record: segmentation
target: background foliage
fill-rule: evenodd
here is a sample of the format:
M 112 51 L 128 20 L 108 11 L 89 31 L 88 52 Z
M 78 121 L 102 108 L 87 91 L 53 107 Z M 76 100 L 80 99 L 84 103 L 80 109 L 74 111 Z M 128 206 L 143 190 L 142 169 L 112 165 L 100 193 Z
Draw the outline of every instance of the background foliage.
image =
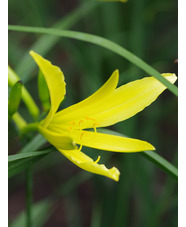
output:
M 100 154 L 108 167 L 116 166 L 120 169 L 121 177 L 118 183 L 104 177 L 82 171 L 66 159 L 58 152 L 51 152 L 51 149 L 42 137 L 31 133 L 28 137 L 21 137 L 13 123 L 9 121 L 9 154 L 16 154 L 19 150 L 32 152 L 31 159 L 22 156 L 17 160 L 11 160 L 9 186 L 9 222 L 11 226 L 25 226 L 26 188 L 25 182 L 26 174 L 24 170 L 29 164 L 33 170 L 33 198 L 32 213 L 34 226 L 102 226 L 129 226 L 133 227 L 144 226 L 166 226 L 170 227 L 177 226 L 177 182 L 139 154 L 114 154 L 104 151 L 98 151 L 88 148 L 82 149 L 93 158 Z M 177 56 L 177 0 L 152 0 L 130 1 L 126 3 L 93 1 L 27 0 L 9 0 L 9 24 L 31 26 L 56 27 L 91 33 L 107 38 L 119 44 L 132 52 L 144 60 L 160 72 L 172 72 L 177 74 L 177 64 L 173 63 Z M 9 32 L 9 64 L 16 72 L 32 95 L 37 104 L 41 106 L 38 99 L 37 82 L 38 69 L 29 55 L 29 50 L 33 49 L 60 67 L 65 74 L 67 86 L 67 95 L 62 107 L 63 108 L 79 101 L 96 91 L 108 78 L 116 68 L 120 70 L 120 80 L 119 85 L 146 76 L 144 72 L 119 56 L 103 48 L 90 44 L 74 40 L 46 35 Z M 128 136 L 148 141 L 156 147 L 157 153 L 175 165 L 177 165 L 177 99 L 168 89 L 149 107 L 130 119 L 116 125 L 111 128 Z M 33 121 L 22 101 L 19 110 L 28 122 Z M 35 152 L 40 151 L 47 146 L 43 155 L 38 158 Z

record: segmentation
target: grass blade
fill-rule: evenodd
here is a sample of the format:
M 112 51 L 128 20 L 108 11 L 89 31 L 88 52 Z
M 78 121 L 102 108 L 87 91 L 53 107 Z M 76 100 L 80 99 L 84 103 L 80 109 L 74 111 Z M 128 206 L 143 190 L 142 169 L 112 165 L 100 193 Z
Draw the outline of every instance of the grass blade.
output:
M 177 181 L 178 179 L 178 169 L 173 165 L 165 159 L 159 155 L 155 152 L 151 151 L 146 151 L 139 153 L 147 159 L 154 163 L 156 166 L 160 167 L 163 171 L 167 173 L 171 176 L 175 178 Z
M 150 75 L 154 77 L 167 87 L 171 92 L 177 96 L 178 96 L 178 88 L 173 84 L 172 84 L 166 79 L 156 70 L 149 65 L 141 59 L 123 47 L 105 38 L 94 35 L 81 32 L 65 30 L 61 30 L 56 28 L 52 28 L 34 27 L 24 26 L 10 25 L 8 26 L 9 30 L 14 31 L 33 33 L 44 34 L 48 34 L 56 36 L 65 37 L 80 40 L 86 42 L 92 43 L 96 45 L 98 45 L 107 49 L 125 58 L 132 63 L 136 65 Z
M 9 155 L 8 160 L 8 176 L 10 177 L 14 176 L 19 173 L 27 169 L 36 162 L 48 154 L 55 150 L 57 150 L 53 147 L 47 149 L 45 149 L 47 150 L 31 152 L 18 154 L 13 155 Z
M 46 139 L 41 135 L 39 134 L 37 135 L 29 142 L 25 145 L 26 146 L 22 148 L 19 152 L 19 153 L 32 152 L 40 148 L 46 141 Z

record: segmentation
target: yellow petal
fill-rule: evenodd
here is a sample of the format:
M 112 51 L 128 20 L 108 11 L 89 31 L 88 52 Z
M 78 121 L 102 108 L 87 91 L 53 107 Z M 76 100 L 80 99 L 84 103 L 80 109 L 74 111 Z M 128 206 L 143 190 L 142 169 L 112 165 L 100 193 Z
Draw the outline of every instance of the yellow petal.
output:
M 72 139 L 65 133 L 55 133 L 45 128 L 40 126 L 39 128 L 39 132 L 54 146 L 57 148 L 68 150 L 76 149 L 77 147 L 74 143 Z
M 97 91 L 86 99 L 63 110 L 56 113 L 54 119 L 53 117 L 53 121 L 51 123 L 57 124 L 55 123 L 60 123 L 60 124 L 69 122 L 70 121 L 80 118 L 82 119 L 83 118 L 91 114 L 94 110 L 96 105 L 103 102 L 106 98 L 111 96 L 115 89 L 118 83 L 119 75 L 119 74 L 118 70 L 115 70 L 111 76 L 105 84 Z
M 134 81 L 120 87 L 115 90 L 109 95 L 105 92 L 104 98 L 95 99 L 93 100 L 88 98 L 85 102 L 86 106 L 79 105 L 85 101 L 85 100 L 62 111 L 56 114 L 50 126 L 54 128 L 58 124 L 73 124 L 74 129 L 81 129 L 99 127 L 105 127 L 111 125 L 129 118 L 141 111 L 146 107 L 152 103 L 166 88 L 163 84 L 156 79 L 152 77 L 147 77 L 142 79 Z M 173 84 L 177 79 L 176 75 L 168 73 L 162 75 Z M 104 89 L 102 93 L 104 94 Z
M 98 149 L 111 151 L 118 152 L 136 152 L 148 150 L 155 150 L 155 148 L 149 143 L 148 142 L 136 139 L 129 138 L 113 135 L 95 132 L 87 131 L 73 130 L 71 133 L 72 139 L 73 139 L 75 143 L 89 147 L 95 148 Z
M 90 116 L 91 118 L 95 119 L 98 124 L 97 128 L 98 127 L 103 127 L 111 125 L 129 118 L 141 111 L 146 107 L 150 105 L 166 88 L 163 84 L 156 79 L 152 77 L 147 77 L 142 79 L 131 82 L 116 89 L 112 96 L 106 100 L 105 99 L 105 104 L 98 106 L 97 113 Z M 167 73 L 162 75 L 173 84 L 177 79 L 176 75 Z
M 111 169 L 107 169 L 104 164 L 98 164 L 97 161 L 92 161 L 94 160 L 80 151 L 78 150 L 66 150 L 58 149 L 61 153 L 76 165 L 81 168 L 85 170 L 90 172 L 108 177 L 118 182 L 120 173 L 119 170 L 117 168 L 113 167 Z
M 61 102 L 64 98 L 65 92 L 66 94 L 66 90 L 65 88 L 66 84 L 64 80 L 64 76 L 62 71 L 61 71 L 59 67 L 52 65 L 51 62 L 45 59 L 38 54 L 33 51 L 30 51 L 30 54 L 33 58 L 42 72 L 44 76 L 49 90 L 51 102 L 51 107 L 49 112 L 46 118 L 42 121 L 42 125 L 43 127 L 47 127 L 50 122 L 51 121 Z

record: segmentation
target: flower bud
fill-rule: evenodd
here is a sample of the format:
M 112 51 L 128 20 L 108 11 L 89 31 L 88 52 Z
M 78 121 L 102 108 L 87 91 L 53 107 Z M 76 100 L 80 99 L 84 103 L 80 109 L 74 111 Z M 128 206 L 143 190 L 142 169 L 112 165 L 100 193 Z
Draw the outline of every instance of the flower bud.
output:
M 22 81 L 17 81 L 13 86 L 11 89 L 9 96 L 8 105 L 8 115 L 10 119 L 12 116 L 17 110 L 19 106 L 21 100 L 22 86 L 23 86 Z
M 45 79 L 41 71 L 42 70 L 39 70 L 38 79 L 38 87 L 39 97 L 44 111 L 47 112 L 50 108 L 50 97 L 48 87 L 46 83 Z

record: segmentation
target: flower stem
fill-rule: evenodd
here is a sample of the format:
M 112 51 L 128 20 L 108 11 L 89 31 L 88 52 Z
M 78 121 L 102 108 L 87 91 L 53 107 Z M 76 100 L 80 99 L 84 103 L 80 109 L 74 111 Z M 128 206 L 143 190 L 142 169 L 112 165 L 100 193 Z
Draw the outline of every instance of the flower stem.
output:
M 27 213 L 26 225 L 27 227 L 31 227 L 32 225 L 32 198 L 33 200 L 32 195 L 33 197 L 32 192 L 33 186 L 32 169 L 32 167 L 28 167 L 27 171 L 26 172 L 26 215 Z
M 17 111 L 12 117 L 12 121 L 13 120 L 20 131 L 25 127 L 26 127 L 27 123 L 26 122 Z
M 23 134 L 27 133 L 31 131 L 37 131 L 38 129 L 39 122 L 34 122 L 36 123 L 30 123 L 24 126 L 21 130 L 21 131 Z

